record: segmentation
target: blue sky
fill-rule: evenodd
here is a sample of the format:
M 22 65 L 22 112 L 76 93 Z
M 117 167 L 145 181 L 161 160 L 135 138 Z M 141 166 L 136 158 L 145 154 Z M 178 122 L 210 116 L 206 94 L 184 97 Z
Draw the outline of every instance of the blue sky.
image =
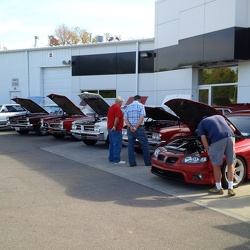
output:
M 34 36 L 39 36 L 37 46 L 42 47 L 47 45 L 47 41 L 48 35 L 53 35 L 55 30 L 59 25 L 64 24 L 69 27 L 80 27 L 90 33 L 94 36 L 109 33 L 113 35 L 121 35 L 122 40 L 138 39 L 145 38 L 150 38 L 154 37 L 154 12 L 155 0 L 59 0 L 0 0 L 0 45 L 10 49 L 29 48 L 34 47 Z

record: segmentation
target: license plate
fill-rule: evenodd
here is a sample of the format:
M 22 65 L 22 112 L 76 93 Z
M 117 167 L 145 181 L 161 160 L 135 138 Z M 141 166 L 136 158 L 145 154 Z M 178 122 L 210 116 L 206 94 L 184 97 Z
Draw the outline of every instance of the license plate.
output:
M 15 127 L 16 132 L 17 131 L 20 131 L 20 128 L 19 127 Z
M 50 129 L 49 133 L 50 131 L 50 134 L 52 134 L 54 133 L 54 130 Z

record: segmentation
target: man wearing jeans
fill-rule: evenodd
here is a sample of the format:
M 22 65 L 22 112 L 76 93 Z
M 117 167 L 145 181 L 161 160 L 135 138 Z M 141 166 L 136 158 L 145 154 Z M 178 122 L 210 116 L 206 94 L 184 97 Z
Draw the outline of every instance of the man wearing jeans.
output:
M 143 126 L 144 124 L 144 119 L 145 115 L 146 115 L 144 106 L 141 102 L 141 97 L 140 95 L 136 95 L 135 97 L 134 95 L 134 100 L 130 105 L 129 104 L 125 110 L 124 119 L 127 126 L 128 146 L 128 154 L 130 167 L 133 167 L 137 165 L 135 157 L 134 149 L 134 145 L 136 138 L 142 146 L 144 162 L 146 166 L 150 166 L 151 164 L 151 158 L 149 146 L 147 136 Z
M 119 96 L 115 99 L 115 104 L 112 105 L 109 109 L 107 119 L 108 117 L 107 125 L 109 137 L 109 162 L 114 162 L 114 164 L 123 164 L 127 163 L 125 161 L 121 161 L 120 156 L 120 155 L 122 148 L 122 130 L 124 123 L 123 113 L 121 109 L 122 103 L 123 103 L 123 99 Z

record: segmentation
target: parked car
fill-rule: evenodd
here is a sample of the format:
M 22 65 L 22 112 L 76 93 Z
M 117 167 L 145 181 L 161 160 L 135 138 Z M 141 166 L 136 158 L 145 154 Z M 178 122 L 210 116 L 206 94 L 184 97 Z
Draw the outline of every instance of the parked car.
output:
M 15 129 L 19 134 L 23 135 L 27 134 L 31 131 L 35 131 L 37 135 L 48 135 L 48 131 L 44 128 L 43 122 L 45 118 L 57 118 L 62 117 L 63 113 L 58 110 L 58 113 L 50 113 L 33 101 L 31 99 L 27 98 L 22 98 L 16 97 L 18 98 L 13 98 L 12 100 L 19 104 L 27 110 L 29 112 L 25 115 L 23 115 L 9 118 L 8 124 L 10 127 Z
M 7 127 L 8 118 L 10 117 L 14 117 L 20 115 L 25 115 L 27 112 L 27 110 L 18 104 L 0 104 L 0 127 Z
M 98 141 L 102 141 L 109 145 L 109 139 L 107 127 L 107 117 L 108 111 L 110 107 L 108 103 L 103 99 L 101 95 L 94 93 L 84 92 L 79 95 L 83 102 L 87 104 L 91 109 L 95 111 L 95 114 L 92 120 L 81 120 L 73 122 L 71 132 L 74 136 L 81 135 L 83 142 L 87 145 L 95 145 Z M 134 100 L 131 96 L 125 104 L 125 106 L 129 104 Z M 142 96 L 143 102 L 146 102 L 147 98 L 146 96 Z
M 156 175 L 167 178 L 183 181 L 187 183 L 200 184 L 215 184 L 212 165 L 199 137 L 197 135 L 197 130 L 199 122 L 203 119 L 204 116 L 209 116 L 217 114 L 221 115 L 236 128 L 235 134 L 236 140 L 235 146 L 236 154 L 236 162 L 234 176 L 234 187 L 238 187 L 246 178 L 250 179 L 250 113 L 245 112 L 231 113 L 224 117 L 221 112 L 212 107 L 205 104 L 189 100 L 181 99 L 175 99 L 167 102 L 166 105 L 169 106 L 188 127 L 193 134 L 188 136 L 183 137 L 161 146 L 156 149 L 152 158 L 151 172 Z M 222 185 L 227 188 L 227 168 L 225 160 L 222 166 Z
M 212 106 L 219 111 L 224 115 L 226 115 L 233 112 L 233 109 L 227 106 Z
M 89 119 L 93 120 L 93 117 L 85 115 L 82 110 L 78 107 L 71 101 L 65 96 L 60 95 L 56 94 L 51 94 L 46 97 L 50 98 L 59 108 L 64 111 L 62 117 L 47 118 L 43 119 L 43 122 L 44 126 L 47 130 L 53 137 L 57 139 L 61 139 L 65 137 L 66 136 L 72 136 L 73 138 L 78 140 L 81 139 L 81 135 L 80 137 L 76 135 L 72 135 L 71 131 L 70 131 L 72 127 L 72 122 L 80 120 L 89 120 Z
M 81 99 L 88 104 L 90 108 L 94 110 L 96 114 L 95 114 L 93 118 L 91 119 L 85 120 L 87 119 L 75 121 L 72 123 L 72 127 L 71 132 L 73 136 L 81 136 L 82 138 L 83 143 L 87 145 L 93 145 L 97 143 L 97 141 L 104 141 L 107 145 L 109 142 L 107 127 L 107 116 L 110 105 L 103 99 L 101 95 L 93 93 L 84 92 L 79 95 Z
M 175 115 L 167 112 L 165 108 L 158 106 L 160 107 L 145 106 L 146 115 L 145 117 L 144 126 L 147 136 L 151 152 L 153 153 L 155 149 L 159 146 L 164 143 L 169 142 L 179 137 L 183 137 L 184 135 L 191 134 L 190 130 L 186 125 L 181 123 L 179 118 Z M 123 131 L 123 145 L 128 146 L 127 126 L 124 126 Z M 139 154 L 142 153 L 142 148 L 139 141 L 135 140 L 134 151 Z

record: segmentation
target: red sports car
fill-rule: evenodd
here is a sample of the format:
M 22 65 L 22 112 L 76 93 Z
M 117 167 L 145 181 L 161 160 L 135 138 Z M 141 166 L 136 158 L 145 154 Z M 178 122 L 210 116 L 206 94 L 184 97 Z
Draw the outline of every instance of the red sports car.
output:
M 182 122 L 186 124 L 193 133 L 192 135 L 175 140 L 156 149 L 152 158 L 151 172 L 154 174 L 159 176 L 195 184 L 215 184 L 212 165 L 207 154 L 204 149 L 200 139 L 196 133 L 199 122 L 204 118 L 202 117 L 218 114 L 222 115 L 220 112 L 212 107 L 202 103 L 184 99 L 172 99 L 164 104 L 172 109 Z M 246 178 L 250 179 L 250 112 L 239 112 L 228 114 L 225 118 L 236 127 L 235 135 L 236 139 L 235 147 L 236 157 L 234 179 L 234 187 L 236 187 L 243 183 Z M 222 183 L 223 187 L 227 187 L 227 168 L 225 160 L 222 166 Z

